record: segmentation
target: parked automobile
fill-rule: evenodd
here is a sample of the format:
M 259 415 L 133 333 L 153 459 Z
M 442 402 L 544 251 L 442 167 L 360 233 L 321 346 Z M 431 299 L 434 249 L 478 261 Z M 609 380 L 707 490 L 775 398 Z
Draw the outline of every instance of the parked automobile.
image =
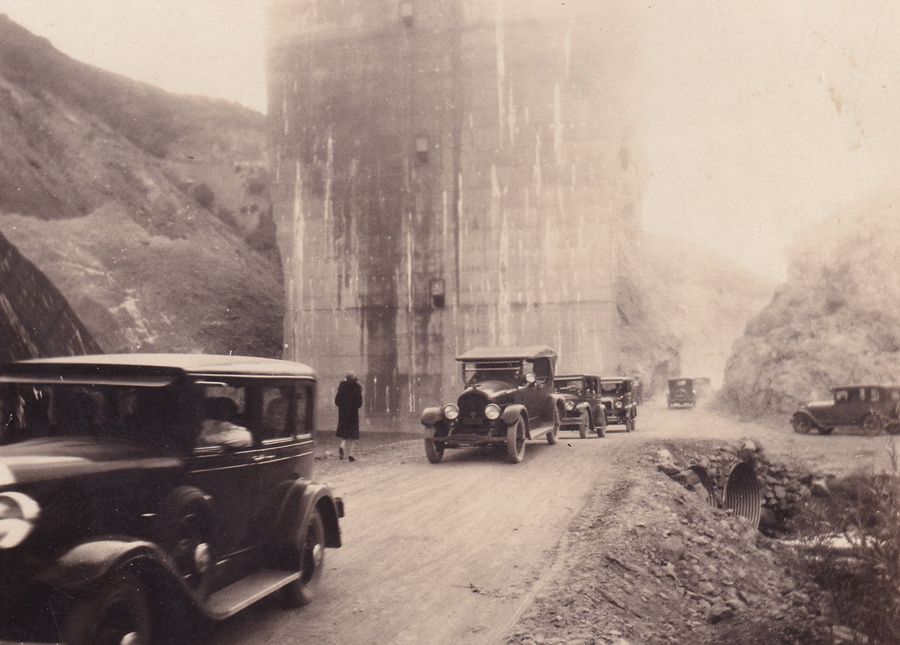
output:
M 421 422 L 425 427 L 425 453 L 431 464 L 442 461 L 445 449 L 466 446 L 489 446 L 504 447 L 507 461 L 517 463 L 523 461 L 526 441 L 545 437 L 549 444 L 556 444 L 564 407 L 563 398 L 553 392 L 553 382 L 556 357 L 555 351 L 545 346 L 519 347 L 476 347 L 457 357 L 461 365 L 464 390 L 453 404 L 426 408 L 422 413 Z
M 696 393 L 692 378 L 676 378 L 668 379 L 667 404 L 669 408 L 676 406 L 683 406 L 694 407 L 696 403 Z
M 339 522 L 344 505 L 326 486 L 311 482 L 316 378 L 309 366 L 284 361 L 234 356 L 135 354 L 58 358 L 0 365 L 0 590 L 1 639 L 63 641 L 74 644 L 169 642 L 173 629 L 199 617 L 216 620 L 230 616 L 266 595 L 278 593 L 286 604 L 296 606 L 310 602 L 324 572 L 324 548 L 341 546 Z
M 633 432 L 636 428 L 637 405 L 634 399 L 634 382 L 632 378 L 626 377 L 602 377 L 601 382 L 601 399 L 606 409 L 607 425 L 624 425 L 627 432 Z
M 554 389 L 563 401 L 563 415 L 560 421 L 560 430 L 577 430 L 581 438 L 586 438 L 588 434 L 596 432 L 598 437 L 605 437 L 606 419 L 606 409 L 601 399 L 600 384 L 600 377 L 595 375 L 583 374 L 557 376 L 554 380 Z
M 866 434 L 875 435 L 885 430 L 891 434 L 900 434 L 900 386 L 868 385 L 839 386 L 832 390 L 832 400 L 827 401 L 809 402 L 792 415 L 791 422 L 794 431 L 803 434 L 815 429 L 821 434 L 830 435 L 836 426 L 854 426 L 862 428 Z

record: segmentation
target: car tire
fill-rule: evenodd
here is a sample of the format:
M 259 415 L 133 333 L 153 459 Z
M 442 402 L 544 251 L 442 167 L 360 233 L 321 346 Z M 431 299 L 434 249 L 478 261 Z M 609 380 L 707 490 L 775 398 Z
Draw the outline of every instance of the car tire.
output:
M 281 589 L 281 598 L 284 604 L 290 607 L 299 607 L 309 604 L 313 599 L 321 580 L 324 569 L 325 553 L 325 535 L 324 524 L 320 512 L 314 508 L 311 512 L 309 519 L 304 528 L 302 535 L 294 536 L 292 540 L 294 545 L 290 560 L 291 568 L 300 568 L 300 578 Z M 299 549 L 296 545 L 299 540 Z
M 514 425 L 507 427 L 506 456 L 507 461 L 514 464 L 523 461 L 525 452 L 525 424 L 520 416 Z
M 791 420 L 791 425 L 794 432 L 801 434 L 807 434 L 812 430 L 813 426 L 809 419 L 805 416 L 803 414 L 794 416 Z
M 885 425 L 885 429 L 887 433 L 892 435 L 896 435 L 900 434 L 900 422 L 896 421 L 893 421 Z
M 186 586 L 199 598 L 206 598 L 211 592 L 214 557 L 211 546 L 211 528 L 206 499 L 202 492 L 196 488 L 184 487 L 175 490 L 164 500 L 158 518 L 159 531 L 158 542 L 172 558 Z
M 426 438 L 424 441 L 425 453 L 428 461 L 433 464 L 441 463 L 444 453 L 445 446 L 443 442 L 436 442 L 430 438 Z
M 870 412 L 863 418 L 861 426 L 864 433 L 868 436 L 875 436 L 881 433 L 881 432 L 884 427 L 884 423 L 882 419 L 875 414 Z
M 559 410 L 560 409 L 554 406 L 553 429 L 546 434 L 547 443 L 554 446 L 558 440 L 558 436 L 561 424 L 561 415 Z
M 833 427 L 818 427 L 817 430 L 819 434 L 824 435 L 830 435 L 833 433 L 834 429 Z
M 152 637 L 152 621 L 150 607 L 144 587 L 139 578 L 127 573 L 121 572 L 112 574 L 100 585 L 87 594 L 76 599 L 66 617 L 62 629 L 63 641 L 72 645 L 118 645 L 122 643 L 150 645 Z
M 581 415 L 578 429 L 580 438 L 583 439 L 587 438 L 588 433 L 590 426 L 590 417 L 588 412 L 584 411 Z

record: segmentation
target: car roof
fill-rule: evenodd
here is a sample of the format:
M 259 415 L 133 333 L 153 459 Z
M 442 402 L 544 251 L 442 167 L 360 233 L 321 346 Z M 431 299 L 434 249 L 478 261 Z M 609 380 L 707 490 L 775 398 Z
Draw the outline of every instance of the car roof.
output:
M 229 376 L 273 376 L 315 378 L 315 371 L 310 367 L 301 363 L 267 358 L 225 355 L 196 354 L 135 353 L 131 354 L 106 354 L 33 359 L 0 365 L 0 380 L 7 382 L 19 380 L 23 378 L 38 380 L 64 375 L 70 380 L 88 380 L 94 382 L 116 382 L 120 379 L 135 380 L 147 379 L 147 384 L 161 385 L 185 374 Z
M 668 382 L 680 381 L 681 380 L 688 381 L 699 380 L 692 377 L 673 377 L 668 379 Z
M 608 376 L 604 377 L 601 377 L 601 381 L 633 381 L 635 378 L 624 376 Z
M 554 380 L 560 380 L 580 378 L 586 377 L 597 378 L 601 378 L 595 374 L 583 373 L 578 374 L 563 374 L 554 376 Z
M 831 388 L 832 393 L 833 391 L 845 389 L 864 388 L 892 389 L 900 389 L 900 385 L 882 384 L 854 384 L 852 385 L 847 385 L 839 386 Z
M 528 346 L 519 346 L 497 347 L 481 346 L 473 348 L 456 357 L 456 361 L 499 360 L 532 359 L 539 358 L 556 358 L 557 354 L 552 348 L 542 345 L 532 345 Z

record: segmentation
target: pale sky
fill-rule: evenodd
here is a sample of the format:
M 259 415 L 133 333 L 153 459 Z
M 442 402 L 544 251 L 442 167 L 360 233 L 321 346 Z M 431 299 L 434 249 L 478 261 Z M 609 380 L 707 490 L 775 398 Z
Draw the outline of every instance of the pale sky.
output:
M 646 104 L 635 108 L 645 114 L 644 153 L 649 175 L 643 206 L 645 228 L 678 236 L 712 248 L 759 272 L 782 278 L 785 268 L 784 251 L 796 234 L 819 218 L 892 182 L 900 166 L 900 8 L 889 0 L 668 0 L 635 2 L 635 10 L 642 12 Z M 265 111 L 265 93 L 263 0 L 0 0 L 0 11 L 79 60 L 177 92 L 223 97 Z

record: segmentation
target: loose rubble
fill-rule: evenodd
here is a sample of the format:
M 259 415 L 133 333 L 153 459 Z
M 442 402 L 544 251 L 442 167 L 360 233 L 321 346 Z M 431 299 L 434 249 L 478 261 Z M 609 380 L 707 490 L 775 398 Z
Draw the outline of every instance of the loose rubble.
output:
M 696 445 L 696 450 L 668 446 L 650 450 L 641 461 L 646 470 L 659 470 L 659 476 L 649 478 L 640 473 L 622 483 L 614 495 L 593 498 L 569 532 L 565 571 L 522 617 L 508 637 L 508 643 L 662 643 L 680 642 L 709 643 L 725 642 L 812 643 L 834 641 L 827 620 L 821 613 L 824 602 L 816 585 L 800 579 L 790 566 L 790 552 L 726 510 L 710 507 L 704 487 L 688 474 L 680 478 L 687 484 L 674 481 L 692 465 L 701 465 L 719 482 L 735 461 L 749 461 L 758 470 L 766 506 L 773 515 L 790 512 L 791 506 L 811 494 L 812 478 L 794 468 L 771 462 L 757 444 L 747 440 L 735 446 Z

